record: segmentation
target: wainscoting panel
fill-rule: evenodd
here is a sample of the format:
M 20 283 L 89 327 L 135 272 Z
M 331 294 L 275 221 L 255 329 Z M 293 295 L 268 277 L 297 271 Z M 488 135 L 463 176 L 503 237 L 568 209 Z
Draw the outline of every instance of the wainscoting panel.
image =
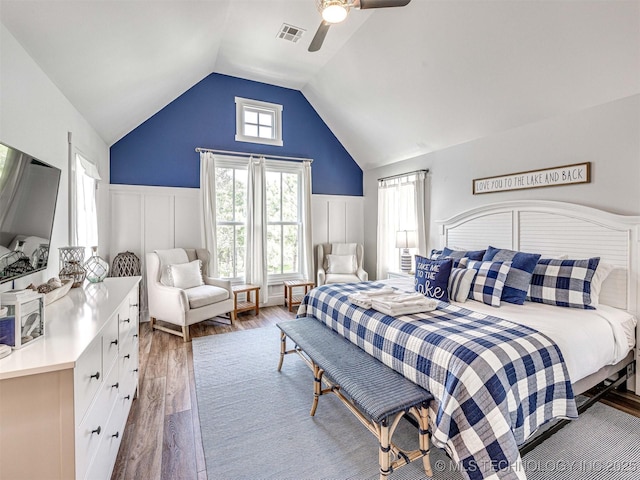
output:
M 120 252 L 130 251 L 140 255 L 143 243 L 144 228 L 143 221 L 142 204 L 143 196 L 139 193 L 123 191 L 115 191 L 111 190 L 110 200 L 111 206 L 111 221 L 110 258 L 112 259 Z
M 313 241 L 314 245 L 321 243 L 363 243 L 364 237 L 364 204 L 363 197 L 319 195 L 312 195 L 313 225 Z
M 174 198 L 174 243 L 176 247 L 191 247 L 200 246 L 201 242 L 200 201 L 199 200 L 198 191 L 196 190 L 196 195 L 176 195 Z
M 145 252 L 149 252 L 158 249 L 166 249 L 173 248 L 175 239 L 174 199 L 172 195 L 161 195 L 151 194 L 144 197 L 144 240 Z

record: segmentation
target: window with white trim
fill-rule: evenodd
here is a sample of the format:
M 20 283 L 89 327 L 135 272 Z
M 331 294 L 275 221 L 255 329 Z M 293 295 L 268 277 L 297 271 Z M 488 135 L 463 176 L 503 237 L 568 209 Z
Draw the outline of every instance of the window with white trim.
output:
M 279 146 L 283 146 L 282 133 L 282 105 L 248 99 L 239 97 L 235 97 L 236 109 L 236 131 L 235 140 L 238 141 L 256 143 Z
M 299 279 L 302 272 L 302 165 L 294 162 L 266 161 L 266 176 L 267 256 L 268 282 L 275 283 L 291 279 Z M 246 231 L 247 211 L 247 159 L 232 160 L 225 158 L 216 161 L 216 228 L 218 267 L 219 276 L 243 282 L 245 272 Z
M 268 166 L 266 173 L 266 196 L 268 229 L 267 234 L 267 261 L 269 278 L 276 276 L 284 276 L 301 273 L 300 243 L 302 226 L 300 209 L 301 183 L 301 172 L 282 171 Z

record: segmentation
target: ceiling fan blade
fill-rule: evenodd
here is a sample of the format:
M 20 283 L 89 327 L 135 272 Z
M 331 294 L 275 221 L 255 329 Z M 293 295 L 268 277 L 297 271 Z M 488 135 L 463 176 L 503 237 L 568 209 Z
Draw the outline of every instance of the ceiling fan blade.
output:
M 321 47 L 331 24 L 323 20 L 309 46 L 308 51 L 313 52 L 318 51 Z
M 391 7 L 403 7 L 409 4 L 411 0 L 360 0 L 359 4 L 359 8 L 362 9 L 384 8 Z

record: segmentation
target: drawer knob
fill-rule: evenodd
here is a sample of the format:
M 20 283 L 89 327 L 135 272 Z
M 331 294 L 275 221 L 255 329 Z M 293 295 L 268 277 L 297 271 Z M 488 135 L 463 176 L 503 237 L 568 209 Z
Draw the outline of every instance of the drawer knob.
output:
M 119 432 L 114 433 L 116 434 L 111 435 L 112 438 L 119 438 Z
M 101 431 L 101 427 L 99 425 L 97 428 L 91 431 L 91 435 L 92 434 L 96 433 L 94 434 L 100 435 Z
M 100 371 L 96 372 L 96 374 L 92 375 L 90 375 L 90 378 L 96 378 L 94 379 L 99 380 L 100 376 L 100 372 L 98 372 Z
M 138 368 L 136 368 L 133 370 L 132 371 L 136 373 L 138 372 Z
M 124 398 L 125 400 L 129 400 L 130 399 L 130 395 L 126 395 Z
M 111 345 L 112 344 L 118 345 L 118 339 L 114 339 L 116 340 L 111 341 Z
M 123 358 L 128 359 L 130 358 L 130 354 L 127 354 L 123 356 Z
M 127 319 L 123 319 L 122 322 L 125 323 L 130 323 L 130 319 L 128 317 Z
M 117 382 L 110 387 L 112 388 L 119 388 L 119 382 Z
M 134 334 L 133 337 L 136 338 L 138 337 L 138 334 Z
M 139 306 L 138 303 L 134 303 L 136 304 L 130 304 L 130 307 L 137 307 Z

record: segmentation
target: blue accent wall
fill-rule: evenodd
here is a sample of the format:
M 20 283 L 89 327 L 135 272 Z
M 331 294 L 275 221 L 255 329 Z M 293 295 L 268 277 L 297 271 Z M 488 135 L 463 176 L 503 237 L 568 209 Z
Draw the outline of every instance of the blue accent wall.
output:
M 363 196 L 363 172 L 300 91 L 214 73 L 205 78 L 110 147 L 110 183 L 115 184 L 144 185 L 199 188 L 199 154 L 194 151 L 196 147 L 255 153 L 312 158 L 312 191 L 316 194 Z M 236 96 L 283 105 L 283 147 L 235 141 Z

